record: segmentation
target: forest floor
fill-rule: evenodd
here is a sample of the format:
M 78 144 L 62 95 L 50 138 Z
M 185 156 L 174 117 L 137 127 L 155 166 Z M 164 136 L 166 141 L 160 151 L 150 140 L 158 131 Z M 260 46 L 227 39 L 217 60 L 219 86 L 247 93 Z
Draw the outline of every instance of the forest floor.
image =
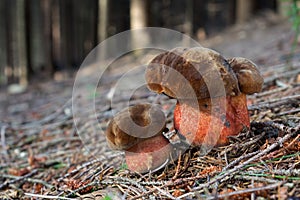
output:
M 200 42 L 203 46 L 213 48 L 227 57 L 240 56 L 248 58 L 257 63 L 265 81 L 262 92 L 248 97 L 248 107 L 251 119 L 251 128 L 236 137 L 232 137 L 229 145 L 212 149 L 208 154 L 201 156 L 196 148 L 189 149 L 164 168 L 154 173 L 138 174 L 129 171 L 126 166 L 123 152 L 112 151 L 108 148 L 103 133 L 112 114 L 124 107 L 125 99 L 122 92 L 114 96 L 114 106 L 108 104 L 111 87 L 122 74 L 113 68 L 104 77 L 96 91 L 89 85 L 80 85 L 82 94 L 88 97 L 96 96 L 96 115 L 86 102 L 78 100 L 77 107 L 72 107 L 72 95 L 74 79 L 42 83 L 29 87 L 26 92 L 19 94 L 9 94 L 5 91 L 0 92 L 0 146 L 0 199 L 70 199 L 74 198 L 91 199 L 185 199 L 288 199 L 300 199 L 300 49 L 298 44 L 293 57 L 291 58 L 291 46 L 293 42 L 293 33 L 288 22 L 273 15 L 263 16 L 259 17 L 244 25 L 237 25 L 207 40 Z M 168 125 L 172 127 L 172 106 L 175 102 L 163 96 L 159 96 L 141 89 L 135 93 L 130 103 L 155 102 L 161 104 L 168 115 Z M 118 60 L 115 64 L 130 67 L 130 63 L 136 63 L 136 58 L 133 56 Z M 142 61 L 150 57 L 144 53 Z

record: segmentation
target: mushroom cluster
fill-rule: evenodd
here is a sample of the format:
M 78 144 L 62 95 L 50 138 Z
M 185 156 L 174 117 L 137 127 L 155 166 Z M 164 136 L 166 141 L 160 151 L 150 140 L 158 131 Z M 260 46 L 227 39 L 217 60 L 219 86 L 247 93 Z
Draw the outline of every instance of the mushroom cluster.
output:
M 258 92 L 262 89 L 263 79 L 254 63 L 244 58 L 233 58 L 227 60 L 217 52 L 207 48 L 197 47 L 193 48 L 178 48 L 160 54 L 153 59 L 147 67 L 145 74 L 145 78 L 149 89 L 157 93 L 166 95 L 177 100 L 174 112 L 174 128 L 181 138 L 185 138 L 191 146 L 209 145 L 207 146 L 224 145 L 228 143 L 228 136 L 234 136 L 238 134 L 245 128 L 249 128 L 250 122 L 247 108 L 246 95 Z M 137 131 L 132 129 L 120 131 L 116 125 L 115 121 L 125 122 L 124 117 L 124 113 L 120 112 L 110 123 L 106 132 L 107 140 L 111 147 L 118 149 L 129 149 L 136 154 L 126 153 L 126 159 L 129 169 L 139 172 L 144 172 L 155 169 L 162 165 L 167 159 L 172 149 L 162 134 L 165 125 L 159 130 L 152 132 L 156 136 L 146 137 L 152 130 L 140 131 L 133 137 L 131 133 Z M 140 119 L 144 112 L 133 112 L 139 108 L 131 107 L 129 110 L 131 114 L 127 114 L 125 118 L 130 116 L 134 122 L 140 125 L 136 117 Z M 158 116 L 153 115 L 151 119 L 161 120 L 162 111 L 156 110 L 155 112 Z M 148 104 L 144 111 L 149 112 L 150 107 Z M 140 123 L 144 126 L 148 123 Z M 157 155 L 153 152 L 159 152 Z
M 224 145 L 228 143 L 228 136 L 233 136 L 238 134 L 245 127 L 249 128 L 250 122 L 247 107 L 246 94 L 252 94 L 258 92 L 262 89 L 263 80 L 255 64 L 244 58 L 234 58 L 227 60 L 217 52 L 207 48 L 197 47 L 193 48 L 177 48 L 171 51 L 160 54 L 152 60 L 147 69 L 145 76 L 150 90 L 159 93 L 163 93 L 178 100 L 174 112 L 174 128 L 188 140 L 190 144 L 194 146 L 205 145 Z

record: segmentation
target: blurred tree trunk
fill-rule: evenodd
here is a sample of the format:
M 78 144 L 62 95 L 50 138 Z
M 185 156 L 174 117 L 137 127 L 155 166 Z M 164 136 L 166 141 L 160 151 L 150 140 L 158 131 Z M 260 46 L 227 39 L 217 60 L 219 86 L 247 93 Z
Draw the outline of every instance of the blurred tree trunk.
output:
M 193 35 L 193 0 L 186 0 L 185 19 L 184 26 L 184 30 L 185 34 L 189 35 L 191 38 Z M 189 46 L 190 44 L 190 40 L 187 38 L 186 37 L 184 42 L 183 40 L 183 43 L 185 46 Z
M 9 47 L 8 56 L 8 62 L 11 67 L 13 76 L 11 82 L 18 82 L 22 85 L 27 85 L 27 59 L 26 46 L 25 13 L 25 0 L 11 0 L 7 2 L 9 15 L 8 36 L 9 34 L 8 43 L 8 49 Z
M 99 11 L 98 18 L 98 42 L 101 42 L 107 38 L 108 18 L 108 0 L 98 0 L 98 13 Z
M 107 38 L 108 19 L 108 15 L 109 7 L 108 0 L 98 0 L 98 14 L 97 33 L 97 40 L 98 44 L 103 41 Z M 98 55 L 100 60 L 102 60 L 106 59 L 107 53 L 106 51 L 101 51 L 103 52 L 97 52 Z M 106 44 L 102 44 L 102 48 L 106 49 L 106 46 L 103 46 Z
M 49 76 L 51 76 L 53 73 L 52 56 L 51 51 L 52 47 L 51 42 L 52 42 L 51 25 L 51 1 L 47 0 L 40 0 L 41 2 L 42 18 L 42 22 L 43 28 L 42 37 L 43 41 L 42 41 L 44 48 L 44 72 Z
M 5 71 L 6 71 L 8 66 L 7 65 L 7 39 L 6 35 L 7 29 L 6 25 L 7 15 L 6 9 L 7 9 L 6 5 L 6 1 L 2 1 L 4 0 L 0 1 L 0 27 L 3 27 L 1 28 L 0 29 L 0 85 L 3 85 L 7 83 L 7 79 Z
M 61 0 L 53 0 L 51 1 L 52 3 L 51 21 L 52 37 L 52 55 L 54 67 L 54 70 L 60 70 L 62 69 L 63 61 L 62 63 L 61 44 L 61 31 L 60 14 L 60 10 L 59 1 Z
M 253 9 L 253 5 L 254 1 L 250 0 L 237 0 L 236 4 L 236 18 L 237 16 L 236 22 L 239 23 L 243 23 L 248 20 L 249 20 L 250 17 Z
M 141 28 L 147 26 L 147 1 L 145 0 L 131 0 L 130 3 L 130 13 L 131 27 L 132 29 L 137 28 Z
M 73 57 L 72 60 L 72 65 L 75 67 L 79 67 L 82 62 L 87 55 L 92 49 L 95 45 L 96 39 L 97 38 L 96 33 L 96 25 L 97 27 L 96 18 L 96 13 L 97 5 L 98 1 L 92 0 L 87 1 L 77 0 L 72 0 L 73 8 L 72 29 L 73 30 L 71 34 L 73 48 L 72 46 Z
M 131 29 L 137 29 L 142 28 L 147 26 L 147 0 L 130 0 L 130 25 Z M 148 33 L 145 31 L 143 31 L 136 34 L 136 32 L 132 32 L 132 46 L 134 49 L 138 45 L 145 47 L 150 43 L 150 39 Z
M 18 59 L 16 61 L 16 65 L 19 69 L 18 68 L 19 83 L 22 85 L 26 85 L 28 84 L 27 75 L 27 56 L 26 37 L 26 30 L 25 25 L 26 27 L 25 6 L 25 0 L 17 0 L 16 9 L 17 24 L 16 35 L 17 33 L 16 40 L 17 41 L 16 50 Z
M 72 55 L 72 28 L 72 11 L 73 7 L 72 4 L 72 0 L 61 0 L 59 1 L 60 5 L 61 27 L 60 26 L 61 32 L 61 44 L 62 64 L 62 68 L 69 71 L 71 69 L 72 65 L 71 59 Z
M 43 46 L 42 29 L 42 13 L 40 8 L 41 4 L 40 6 L 41 1 L 39 0 L 30 0 L 29 3 L 29 10 L 28 14 L 29 14 L 28 32 L 29 36 L 28 39 L 29 49 L 28 47 L 29 53 L 28 51 L 30 58 L 30 67 L 34 73 L 38 73 L 41 69 L 43 65 L 44 60 L 43 55 L 44 57 L 43 50 L 44 50 Z
M 84 51 L 83 46 L 83 36 L 86 29 L 85 28 L 84 20 L 82 18 L 84 10 L 83 7 L 83 3 L 86 3 L 79 0 L 73 0 L 74 3 L 72 13 L 73 17 L 72 24 L 72 33 L 73 31 L 72 38 L 73 50 L 72 55 L 72 59 L 74 63 L 79 63 L 82 57 Z
M 28 40 L 29 46 L 28 50 L 30 58 L 30 68 L 35 75 L 38 75 L 38 77 L 46 78 L 51 76 L 52 69 L 51 64 L 51 48 L 50 44 L 51 40 L 50 19 L 50 1 L 46 0 L 29 0 L 29 9 L 28 16 L 29 14 L 28 35 Z

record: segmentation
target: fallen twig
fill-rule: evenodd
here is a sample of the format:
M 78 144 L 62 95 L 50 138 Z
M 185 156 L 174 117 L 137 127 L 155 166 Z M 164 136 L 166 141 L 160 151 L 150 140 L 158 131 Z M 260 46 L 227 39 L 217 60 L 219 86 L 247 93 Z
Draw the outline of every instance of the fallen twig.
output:
M 7 149 L 5 137 L 5 133 L 7 126 L 8 125 L 2 125 L 1 128 L 1 134 L 0 132 L 1 142 L 2 150 L 6 160 L 7 160 L 9 159 Z
M 246 189 L 242 190 L 239 190 L 232 192 L 224 194 L 220 194 L 212 197 L 208 197 L 207 199 L 224 198 L 227 198 L 234 195 L 240 195 L 242 194 L 255 192 L 264 190 L 268 190 L 279 187 L 279 186 L 283 184 L 285 182 L 278 182 L 280 183 L 276 183 L 269 185 L 261 187 L 251 188 Z
M 0 185 L 0 189 L 2 189 L 9 186 L 11 184 L 21 181 L 26 181 L 26 178 L 28 178 L 32 176 L 38 172 L 40 170 L 36 169 L 33 169 L 31 172 L 23 176 L 16 176 L 13 180 L 7 181 L 1 184 Z
M 272 99 L 271 99 L 267 101 L 253 105 L 248 106 L 248 110 L 258 110 L 264 108 L 272 108 L 277 107 L 283 105 L 288 105 L 290 102 L 297 101 L 300 99 L 300 95 L 293 95 L 289 96 L 280 98 Z
M 38 194 L 28 193 L 24 193 L 25 196 L 35 197 L 38 198 L 49 199 L 53 199 L 68 200 L 73 200 L 73 198 L 61 197 L 61 196 L 45 195 Z

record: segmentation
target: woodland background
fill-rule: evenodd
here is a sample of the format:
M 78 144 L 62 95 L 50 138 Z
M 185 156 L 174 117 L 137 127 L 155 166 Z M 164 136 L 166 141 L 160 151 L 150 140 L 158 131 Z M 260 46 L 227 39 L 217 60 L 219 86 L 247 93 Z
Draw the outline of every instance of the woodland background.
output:
M 68 76 L 72 76 L 74 71 L 79 67 L 85 57 L 95 46 L 108 37 L 126 30 L 147 26 L 163 27 L 173 29 L 187 34 L 199 40 L 206 39 L 223 30 L 228 26 L 238 23 L 243 23 L 251 19 L 253 15 L 262 13 L 267 10 L 282 14 L 286 13 L 286 2 L 277 0 L 256 0 L 252 1 L 242 0 L 188 0 L 184 1 L 178 0 L 91 0 L 84 1 L 77 0 L 0 0 L 0 85 L 4 86 L 13 83 L 24 85 L 33 80 L 38 82 L 53 78 L 60 79 L 56 72 L 62 72 Z
M 300 9 L 300 0 L 115 0 L 0 0 L 0 199 L 122 199 L 278 199 L 283 200 L 300 198 Z M 237 137 L 231 137 L 228 145 L 214 148 L 206 155 L 201 155 L 198 148 L 189 148 L 156 173 L 139 174 L 131 172 L 127 167 L 123 152 L 113 151 L 108 147 L 104 134 L 109 120 L 126 105 L 134 105 L 145 102 L 160 104 L 167 117 L 167 126 L 172 128 L 175 101 L 163 95 L 157 95 L 144 88 L 140 88 L 133 93 L 132 88 L 126 86 L 112 95 L 116 84 L 123 75 L 135 67 L 149 62 L 158 53 L 145 50 L 137 56 L 133 53 L 122 56 L 112 62 L 96 89 L 94 85 L 89 84 L 98 66 L 92 64 L 86 68 L 90 74 L 83 76 L 81 81 L 75 88 L 80 90 L 79 96 L 73 95 L 75 73 L 88 53 L 100 42 L 113 35 L 137 27 L 153 26 L 170 28 L 187 34 L 199 41 L 202 46 L 217 50 L 226 58 L 237 56 L 245 57 L 256 63 L 264 79 L 263 89 L 259 94 L 248 95 L 247 102 L 251 124 L 250 129 L 242 132 Z M 144 76 L 142 69 L 133 76 Z M 132 94 L 128 103 L 127 94 Z M 93 99 L 93 106 L 89 107 Z

